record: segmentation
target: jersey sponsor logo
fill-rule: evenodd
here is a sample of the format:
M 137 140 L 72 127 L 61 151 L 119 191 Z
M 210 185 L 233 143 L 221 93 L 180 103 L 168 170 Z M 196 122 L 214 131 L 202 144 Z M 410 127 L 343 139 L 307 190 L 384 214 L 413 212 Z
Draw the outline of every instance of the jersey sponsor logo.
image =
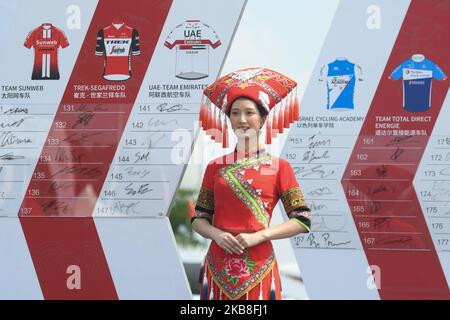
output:
M 347 77 L 341 76 L 343 77 L 331 77 L 330 83 L 334 86 L 345 85 L 346 87 L 350 81 L 351 77 Z
M 109 55 L 120 55 L 126 52 L 126 49 L 125 48 L 121 48 L 119 47 L 113 46 L 110 51 Z
M 36 45 L 49 46 L 55 46 L 59 43 L 55 40 L 51 41 L 42 41 L 36 40 Z
M 405 68 L 403 71 L 403 79 L 406 80 L 417 79 L 428 78 L 432 78 L 432 72 L 431 70 L 427 70 L 413 69 Z

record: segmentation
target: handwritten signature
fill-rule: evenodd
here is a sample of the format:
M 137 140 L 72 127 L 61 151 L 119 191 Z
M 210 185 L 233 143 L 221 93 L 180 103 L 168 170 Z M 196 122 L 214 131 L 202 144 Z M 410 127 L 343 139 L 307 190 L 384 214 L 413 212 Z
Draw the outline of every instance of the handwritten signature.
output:
M 330 146 L 331 144 L 331 139 L 327 139 L 317 140 L 316 142 L 317 135 L 314 135 L 308 138 L 308 148 L 310 148 L 310 149 L 319 147 L 324 146 Z
M 335 173 L 335 170 L 328 170 L 326 171 L 322 169 L 324 165 L 316 165 L 310 169 L 306 169 L 306 167 L 293 167 L 293 172 L 294 170 L 295 175 L 301 175 L 302 177 L 306 177 L 312 175 L 317 175 L 322 179 L 331 176 Z
M 306 193 L 309 195 L 313 196 L 317 196 L 330 195 L 334 193 L 327 187 L 321 187 Z
M 103 171 L 102 171 L 97 167 L 92 168 L 84 167 L 73 167 L 66 166 L 66 167 L 62 169 L 51 175 L 52 178 L 61 174 L 67 174 L 82 175 L 87 176 L 91 178 L 96 178 L 103 175 Z
M 384 146 L 388 146 L 399 145 L 405 143 L 418 143 L 420 142 L 416 140 L 412 140 L 410 139 L 414 137 L 415 136 L 411 135 L 407 136 L 395 137 L 394 139 L 390 140 L 391 141 Z
M 448 167 L 446 167 L 440 170 L 440 175 L 450 176 L 450 166 Z
M 74 129 L 81 125 L 87 126 L 93 118 L 94 118 L 95 114 L 91 112 L 86 112 L 88 113 L 83 113 L 80 115 L 79 116 L 75 123 L 72 125 L 72 129 Z
M 94 136 L 96 136 L 102 134 L 102 132 L 98 132 L 88 133 L 82 132 L 84 133 L 75 133 L 71 134 L 62 140 L 62 141 L 71 143 L 75 142 L 79 143 L 90 142 L 90 138 Z
M 175 124 L 178 128 L 179 124 L 179 123 L 177 119 L 173 119 L 166 121 L 165 121 L 152 117 L 148 122 L 148 126 L 154 128 L 163 126 L 167 126 L 171 124 Z
M 314 231 L 340 231 L 344 230 L 347 225 L 346 222 L 345 216 L 344 215 L 342 220 L 342 217 L 320 217 L 320 221 L 318 223 L 317 218 L 313 220 L 312 228 L 310 228 Z M 331 222 L 328 220 L 331 220 L 334 219 L 334 220 L 335 221 Z M 335 224 L 336 225 L 331 225 L 331 224 Z
M 308 163 L 310 163 L 315 160 L 323 159 L 327 159 L 331 157 L 328 154 L 329 150 L 325 150 L 322 154 L 316 155 L 316 150 L 309 150 L 305 152 L 303 156 L 303 161 L 308 161 Z
M 135 159 L 134 163 L 144 162 L 148 162 L 150 159 L 150 151 L 146 152 L 140 152 L 140 151 L 135 153 Z
M 149 188 L 150 184 L 148 183 L 143 184 L 136 188 L 135 186 L 134 188 L 134 183 L 129 183 L 125 188 L 126 194 L 129 195 L 142 195 L 152 191 L 154 190 L 151 188 Z
M 153 147 L 155 147 L 157 143 L 161 141 L 166 135 L 167 134 L 163 133 L 158 132 L 156 133 L 151 133 L 145 141 L 141 143 L 141 146 L 144 146 L 150 149 Z M 153 137 L 156 135 L 156 138 Z
M 66 162 L 66 161 L 82 163 L 84 158 L 87 156 L 85 153 L 76 154 L 78 153 L 74 150 L 70 150 L 70 152 L 67 152 L 65 148 L 58 148 L 58 149 L 55 156 L 55 161 L 60 163 L 62 162 Z
M 386 186 L 382 185 L 378 185 L 376 186 L 369 186 L 368 191 L 368 195 L 373 195 L 377 193 L 391 191 L 391 192 L 395 192 L 395 190 L 389 190 Z
M 126 167 L 124 170 L 127 175 L 132 176 L 136 176 L 142 179 L 143 178 L 144 178 L 151 173 L 151 171 L 147 169 L 145 169 L 139 170 L 135 168 L 130 166 L 131 167 Z
M 77 112 L 89 111 L 88 106 L 87 104 L 82 104 L 78 106 L 73 109 Z M 97 111 L 102 112 L 109 110 L 101 105 L 103 104 L 98 104 L 94 106 L 93 111 Z
M 0 147 L 3 147 L 9 145 L 16 145 L 27 144 L 32 143 L 32 139 L 27 137 L 25 138 L 20 138 L 15 135 L 10 131 L 6 131 L 0 134 Z
M 1 129 L 12 128 L 17 128 L 21 126 L 27 119 L 33 119 L 33 117 L 25 117 L 23 118 L 22 118 L 13 122 L 8 123 L 2 122 L 4 123 L 0 123 L 0 127 Z
M 330 233 L 324 233 L 319 237 L 317 238 L 315 234 L 310 232 L 306 238 L 306 245 L 310 247 L 317 248 L 333 248 L 343 246 L 352 243 L 352 240 L 345 241 L 341 242 L 336 242 L 331 240 L 331 236 L 332 237 Z M 300 248 L 302 243 L 304 242 L 303 237 L 304 236 L 298 236 L 294 237 L 294 239 L 295 244 L 296 242 L 296 247 Z
M 28 114 L 28 108 L 18 107 L 13 107 L 15 108 L 11 108 L 5 111 L 4 114 Z
M 52 200 L 45 202 L 42 204 L 42 208 L 45 214 L 46 213 L 50 212 L 48 211 L 52 209 L 56 212 L 49 213 L 52 214 L 59 214 L 57 213 L 67 214 L 69 207 L 69 206 L 65 201 L 56 200 Z
M 394 152 L 390 157 L 390 159 L 395 161 L 398 160 L 399 157 L 404 153 L 404 149 L 403 149 L 399 147 L 397 147 L 397 148 Z
M 400 244 L 412 241 L 414 239 L 410 236 L 401 236 L 391 235 L 393 236 L 388 236 L 380 238 L 375 241 L 376 244 L 380 245 L 399 244 Z
M 0 156 L 0 160 L 14 160 L 23 159 L 26 157 L 22 156 L 17 156 L 15 155 L 11 152 L 1 155 Z
M 129 203 L 125 203 L 121 201 L 117 201 L 111 206 L 99 208 L 99 212 L 104 214 L 107 215 L 123 214 L 128 215 L 132 214 L 136 214 L 140 213 L 136 210 L 136 207 L 141 203 L 138 201 Z
M 178 104 L 168 107 L 168 105 L 167 103 L 163 103 L 163 104 L 157 106 L 157 109 L 161 112 L 169 112 L 184 111 L 182 110 L 188 111 L 189 109 L 184 108 L 182 104 Z
M 75 184 L 72 182 L 58 182 L 56 181 L 51 183 L 48 189 L 50 192 L 55 193 L 55 192 L 64 190 L 73 186 Z

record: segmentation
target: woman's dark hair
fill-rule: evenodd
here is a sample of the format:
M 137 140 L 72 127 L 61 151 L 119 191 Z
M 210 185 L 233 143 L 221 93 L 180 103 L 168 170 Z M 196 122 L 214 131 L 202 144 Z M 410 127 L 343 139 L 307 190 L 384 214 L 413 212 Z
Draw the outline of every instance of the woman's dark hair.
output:
M 252 99 L 246 97 L 242 97 L 243 99 L 247 99 L 253 101 L 255 103 L 258 110 L 260 114 L 261 118 L 263 118 L 268 115 L 268 113 L 265 108 L 264 108 L 258 103 Z M 230 117 L 231 109 L 231 107 L 227 112 L 227 116 Z M 237 98 L 240 99 L 242 98 Z

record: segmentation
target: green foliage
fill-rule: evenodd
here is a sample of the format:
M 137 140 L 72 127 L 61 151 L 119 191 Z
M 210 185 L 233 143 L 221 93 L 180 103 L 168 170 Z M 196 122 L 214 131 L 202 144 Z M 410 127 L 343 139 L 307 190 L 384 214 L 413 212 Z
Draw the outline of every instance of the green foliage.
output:
M 195 233 L 192 228 L 190 221 L 188 217 L 188 201 L 196 199 L 196 191 L 189 189 L 179 189 L 176 193 L 173 201 L 173 205 L 171 209 L 169 217 L 171 224 L 177 243 L 184 246 L 205 246 L 206 241 L 202 241 L 195 237 Z

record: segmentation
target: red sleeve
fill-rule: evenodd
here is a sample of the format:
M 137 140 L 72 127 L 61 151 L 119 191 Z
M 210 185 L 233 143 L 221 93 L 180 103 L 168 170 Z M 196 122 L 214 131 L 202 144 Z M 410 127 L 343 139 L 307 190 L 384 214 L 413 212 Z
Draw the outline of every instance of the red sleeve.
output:
M 289 162 L 280 158 L 277 182 L 278 193 L 286 213 L 290 219 L 297 219 L 309 232 L 310 222 L 310 210 L 306 203 L 298 182 L 295 176 L 295 174 Z
M 29 49 L 33 46 L 34 40 L 34 30 L 30 32 L 27 37 L 25 41 L 24 46 Z
M 61 31 L 59 32 L 60 36 L 60 46 L 63 48 L 65 48 L 70 45 L 69 44 L 68 40 L 63 31 Z
M 204 175 L 200 191 L 197 200 L 195 208 L 195 212 L 193 217 L 190 222 L 193 222 L 197 218 L 206 218 L 212 222 L 212 216 L 214 213 L 214 177 L 215 169 L 216 165 L 212 162 L 210 162 L 207 167 Z

